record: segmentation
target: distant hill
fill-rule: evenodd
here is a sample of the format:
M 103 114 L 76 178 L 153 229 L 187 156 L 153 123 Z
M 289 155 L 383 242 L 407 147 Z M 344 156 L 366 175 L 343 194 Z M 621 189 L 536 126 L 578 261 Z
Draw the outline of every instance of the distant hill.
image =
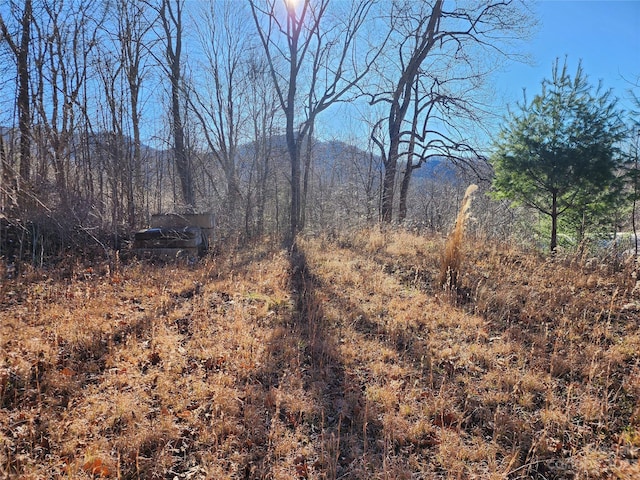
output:
M 433 156 L 426 160 L 420 168 L 414 170 L 413 176 L 417 178 L 438 179 L 446 179 L 451 181 L 455 180 L 459 170 L 447 159 L 441 156 Z M 404 164 L 402 168 L 404 169 Z
M 328 172 L 335 167 L 336 159 L 347 159 L 369 161 L 370 153 L 354 145 L 338 140 L 331 140 L 325 141 L 314 139 L 314 168 L 318 171 L 326 170 Z M 443 156 L 431 156 L 420 168 L 413 170 L 413 177 L 423 179 L 435 179 L 455 182 L 461 171 L 459 167 Z M 287 150 L 286 139 L 284 135 L 276 135 L 271 138 L 271 147 L 275 161 L 287 159 Z M 108 146 L 111 139 L 110 134 L 106 132 L 97 132 L 90 135 L 89 144 L 98 151 Z M 143 158 L 147 157 L 167 157 L 171 155 L 170 150 L 152 147 L 143 143 L 141 149 Z M 238 148 L 238 156 L 246 158 L 253 156 L 254 142 L 241 144 Z M 16 129 L 0 126 L 0 137 L 7 142 L 12 131 L 17 135 Z M 379 172 L 384 169 L 379 155 L 374 155 L 374 164 Z M 125 135 L 125 150 L 133 150 L 133 140 Z M 402 161 L 398 166 L 399 175 L 405 170 Z
M 314 147 L 314 167 L 317 171 L 325 169 L 329 171 L 334 165 L 336 159 L 361 159 L 365 161 L 369 161 L 370 153 L 354 145 L 338 140 L 331 140 L 327 141 L 315 140 Z M 455 182 L 462 169 L 443 156 L 432 156 L 419 168 L 414 170 L 413 178 L 434 179 Z M 284 135 L 278 135 L 271 139 L 271 147 L 276 154 L 286 158 L 287 154 L 286 140 Z M 241 157 L 251 155 L 254 147 L 254 143 L 248 143 L 240 146 L 238 152 Z M 384 170 L 380 156 L 376 154 L 374 158 L 374 163 L 379 172 Z M 400 174 L 404 171 L 404 164 L 402 161 L 397 167 Z

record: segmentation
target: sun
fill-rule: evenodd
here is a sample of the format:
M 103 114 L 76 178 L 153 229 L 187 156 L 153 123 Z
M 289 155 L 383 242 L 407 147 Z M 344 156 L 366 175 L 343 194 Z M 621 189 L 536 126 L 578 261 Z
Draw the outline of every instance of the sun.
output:
M 296 9 L 300 4 L 300 3 L 305 0 L 283 0 L 283 1 L 288 9 Z

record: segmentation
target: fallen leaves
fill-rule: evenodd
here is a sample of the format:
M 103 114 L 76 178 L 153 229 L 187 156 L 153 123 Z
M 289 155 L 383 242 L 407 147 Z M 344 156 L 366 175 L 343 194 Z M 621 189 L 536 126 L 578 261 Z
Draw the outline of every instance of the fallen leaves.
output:
M 112 474 L 111 470 L 106 465 L 101 458 L 93 458 L 86 461 L 82 467 L 83 471 L 92 475 L 97 476 L 101 478 L 105 478 L 111 476 Z

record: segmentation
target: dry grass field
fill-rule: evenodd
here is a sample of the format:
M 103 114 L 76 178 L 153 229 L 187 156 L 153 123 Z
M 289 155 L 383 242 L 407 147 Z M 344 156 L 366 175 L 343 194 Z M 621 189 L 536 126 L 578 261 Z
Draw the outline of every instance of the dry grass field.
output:
M 196 265 L 153 265 L 132 261 L 121 266 L 75 263 L 66 269 L 27 271 L 18 279 L 3 279 L 0 288 L 0 478 L 226 479 L 640 479 L 640 289 L 632 266 L 559 255 L 553 259 L 505 245 L 488 245 L 468 240 L 459 253 L 456 291 L 444 290 L 438 282 L 445 241 L 409 233 L 372 230 L 328 238 L 302 238 L 292 255 L 275 243 L 263 242 L 222 251 Z

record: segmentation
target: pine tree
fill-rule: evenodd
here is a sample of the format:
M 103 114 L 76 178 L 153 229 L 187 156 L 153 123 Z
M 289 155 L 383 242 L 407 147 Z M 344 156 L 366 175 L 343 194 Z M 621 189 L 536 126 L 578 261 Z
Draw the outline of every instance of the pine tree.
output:
M 542 91 L 529 103 L 524 99 L 515 112 L 511 112 L 507 122 L 500 133 L 491 160 L 495 172 L 493 191 L 496 197 L 509 199 L 537 210 L 551 218 L 550 250 L 556 251 L 559 217 L 568 212 L 573 215 L 583 211 L 607 211 L 601 207 L 617 197 L 610 194 L 616 183 L 616 174 L 623 160 L 618 147 L 625 134 L 624 122 L 610 91 L 603 92 L 600 85 L 595 89 L 591 87 L 580 63 L 573 78 L 568 74 L 566 59 L 561 69 L 557 59 L 552 68 L 552 78 L 542 81 Z

